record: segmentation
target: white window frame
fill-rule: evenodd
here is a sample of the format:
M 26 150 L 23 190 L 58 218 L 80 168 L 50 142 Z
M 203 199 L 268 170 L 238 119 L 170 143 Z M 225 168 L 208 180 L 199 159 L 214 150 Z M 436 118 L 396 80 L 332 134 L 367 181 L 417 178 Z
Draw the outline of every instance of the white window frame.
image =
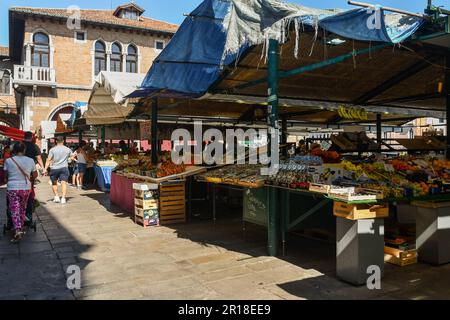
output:
M 166 46 L 166 41 L 164 40 L 155 39 L 154 43 L 154 47 L 156 51 L 161 52 Z M 158 42 L 163 43 L 163 49 L 157 49 L 157 44 Z
M 75 30 L 74 33 L 74 43 L 81 44 L 86 44 L 87 42 L 87 30 Z M 84 40 L 78 40 L 77 37 L 77 33 L 83 33 L 84 35 Z
M 4 68 L 6 69 L 0 69 L 1 70 L 9 73 L 10 77 L 9 89 L 9 93 L 4 93 L 0 92 L 0 96 L 13 96 L 14 92 L 13 94 L 13 75 L 12 70 L 8 69 Z

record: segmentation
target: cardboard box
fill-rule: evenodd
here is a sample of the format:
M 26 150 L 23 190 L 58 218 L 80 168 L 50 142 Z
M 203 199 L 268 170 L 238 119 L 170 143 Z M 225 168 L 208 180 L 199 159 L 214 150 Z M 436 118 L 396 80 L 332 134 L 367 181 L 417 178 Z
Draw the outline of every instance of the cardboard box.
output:
M 146 191 L 140 190 L 135 190 L 135 199 L 148 200 L 155 200 L 159 199 L 159 192 L 156 190 L 150 190 Z
M 157 190 L 159 189 L 159 186 L 156 184 L 152 184 L 138 183 L 134 183 L 133 185 L 133 189 L 136 190 L 142 191 Z
M 159 211 L 156 209 L 145 210 L 140 208 L 135 208 L 135 215 L 139 217 L 143 218 L 146 220 L 157 218 L 159 218 Z

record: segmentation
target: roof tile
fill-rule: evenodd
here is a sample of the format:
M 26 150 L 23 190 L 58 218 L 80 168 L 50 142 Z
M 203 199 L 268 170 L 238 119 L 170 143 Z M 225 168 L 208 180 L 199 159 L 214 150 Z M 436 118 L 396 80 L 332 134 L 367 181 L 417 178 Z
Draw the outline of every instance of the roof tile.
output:
M 94 23 L 103 23 L 126 27 L 174 33 L 178 30 L 178 25 L 165 22 L 141 16 L 138 20 L 132 20 L 120 18 L 113 15 L 114 11 L 112 10 L 88 10 L 82 9 L 80 12 L 82 21 Z M 46 8 L 16 7 L 12 7 L 9 11 L 20 13 L 63 18 L 69 18 L 73 13 L 66 9 Z

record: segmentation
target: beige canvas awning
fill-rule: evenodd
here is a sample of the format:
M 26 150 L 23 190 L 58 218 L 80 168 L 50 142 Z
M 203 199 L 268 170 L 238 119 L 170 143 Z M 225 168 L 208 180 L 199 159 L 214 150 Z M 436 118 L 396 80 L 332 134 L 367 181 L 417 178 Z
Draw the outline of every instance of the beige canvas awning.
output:
M 97 77 L 88 104 L 88 109 L 83 116 L 86 120 L 86 125 L 101 125 L 118 124 L 124 122 L 128 115 L 132 112 L 133 108 L 126 97 L 140 86 L 145 78 L 145 74 L 140 74 L 117 72 L 108 72 L 102 71 Z

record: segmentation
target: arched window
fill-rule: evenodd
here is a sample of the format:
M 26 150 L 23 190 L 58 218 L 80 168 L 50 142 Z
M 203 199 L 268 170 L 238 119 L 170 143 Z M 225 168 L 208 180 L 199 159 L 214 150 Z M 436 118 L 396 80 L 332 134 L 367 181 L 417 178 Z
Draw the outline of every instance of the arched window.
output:
M 11 75 L 9 71 L 7 70 L 0 70 L 0 94 L 4 94 L 8 95 L 11 94 Z
M 137 73 L 137 62 L 138 64 L 137 48 L 133 45 L 129 45 L 128 48 L 126 60 L 126 72 L 131 73 Z
M 45 67 L 49 68 L 50 62 L 50 55 L 49 38 L 47 34 L 40 32 L 38 32 L 33 35 L 32 62 L 32 66 Z
M 112 46 L 112 50 L 110 66 L 110 71 L 117 72 L 121 72 L 122 70 L 122 47 L 117 43 L 113 43 Z
M 96 42 L 95 47 L 95 75 L 97 75 L 102 71 L 106 71 L 106 67 L 107 63 L 106 64 L 107 59 L 106 52 L 106 47 L 105 43 L 100 40 Z

